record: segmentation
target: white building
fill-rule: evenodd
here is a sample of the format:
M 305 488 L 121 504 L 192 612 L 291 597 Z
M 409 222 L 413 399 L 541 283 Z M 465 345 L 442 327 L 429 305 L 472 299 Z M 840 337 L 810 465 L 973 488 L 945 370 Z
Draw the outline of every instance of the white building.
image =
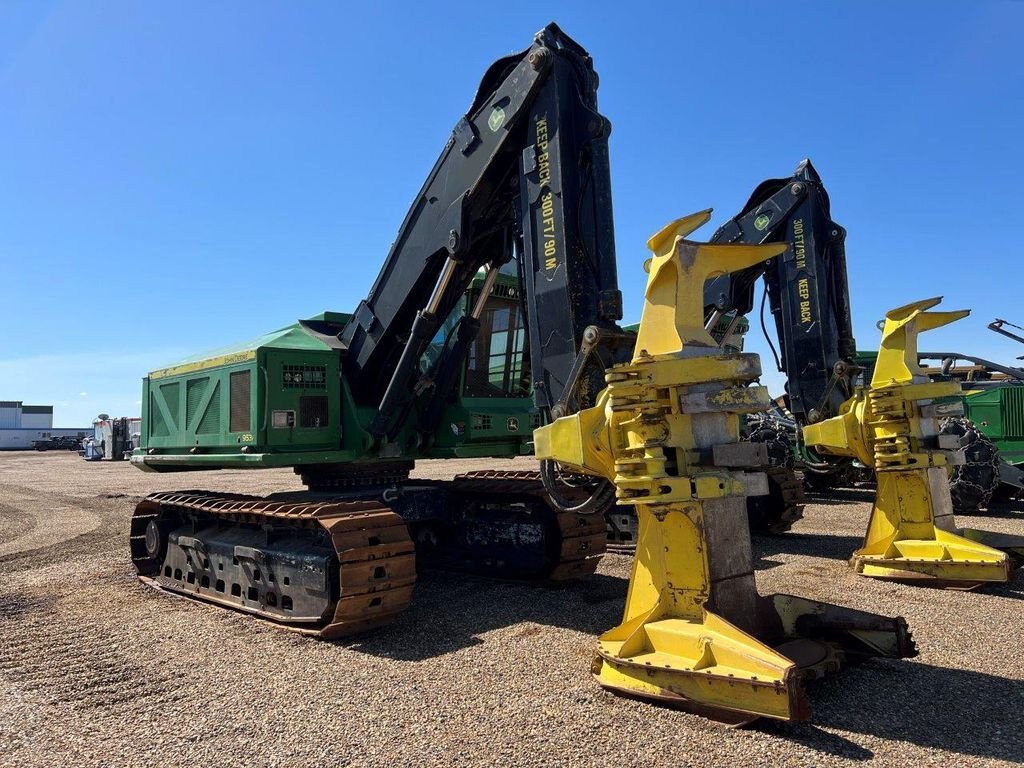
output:
M 80 439 L 92 434 L 92 428 L 53 428 L 53 406 L 25 405 L 20 401 L 0 401 L 0 450 L 8 450 L 31 449 L 35 441 L 57 436 L 74 436 Z

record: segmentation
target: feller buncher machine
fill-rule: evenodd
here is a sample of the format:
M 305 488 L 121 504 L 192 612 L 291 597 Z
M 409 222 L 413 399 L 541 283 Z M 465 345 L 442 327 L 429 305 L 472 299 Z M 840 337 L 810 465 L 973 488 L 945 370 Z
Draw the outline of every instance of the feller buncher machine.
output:
M 375 283 L 353 313 L 326 313 L 244 343 L 151 372 L 144 382 L 144 441 L 131 460 L 146 471 L 171 472 L 226 468 L 293 467 L 306 489 L 261 498 L 196 490 L 155 493 L 139 503 L 131 522 L 131 556 L 141 579 L 154 587 L 235 609 L 316 637 L 335 638 L 390 622 L 409 604 L 418 567 L 434 566 L 505 578 L 548 582 L 592 574 L 605 548 L 604 513 L 614 501 L 638 510 L 638 539 L 623 624 L 602 636 L 593 672 L 602 686 L 735 721 L 809 718 L 805 681 L 836 670 L 845 661 L 916 654 L 905 621 L 788 595 L 757 595 L 744 498 L 768 492 L 766 445 L 739 441 L 740 416 L 760 412 L 769 404 L 756 355 L 739 353 L 708 332 L 733 323 L 728 297 L 746 297 L 751 282 L 771 264 L 794 270 L 797 304 L 782 302 L 798 319 L 823 296 L 805 277 L 810 234 L 831 223 L 826 211 L 795 218 L 791 210 L 815 204 L 799 179 L 764 191 L 735 225 L 708 244 L 687 240 L 709 211 L 676 221 L 651 238 L 645 304 L 637 333 L 622 330 L 613 235 L 607 121 L 597 110 L 597 75 L 586 51 L 553 24 L 540 31 L 529 48 L 492 64 L 405 219 Z M 868 410 L 848 410 L 868 396 L 845 390 L 832 362 L 802 363 L 797 342 L 792 364 L 819 377 L 799 401 L 819 424 L 850 423 L 841 440 L 838 426 L 820 439 L 837 453 L 866 445 L 914 446 L 898 456 L 941 466 L 943 454 L 912 419 L 907 435 L 856 432 Z M 409 479 L 415 459 L 515 456 L 533 449 L 541 461 L 539 472 L 485 471 L 439 482 Z M 762 245 L 775 220 L 789 222 L 787 242 Z M 840 230 L 825 233 L 837 261 Z M 706 284 L 725 299 L 707 302 Z M 842 341 L 847 325 L 827 332 Z M 814 181 L 809 163 L 797 172 Z
M 775 365 L 788 379 L 779 415 L 748 419 L 747 438 L 768 442 L 774 466 L 769 470 L 770 496 L 748 499 L 752 531 L 759 533 L 783 533 L 800 517 L 802 497 L 791 468 L 794 456 L 799 456 L 806 484 L 818 492 L 842 485 L 859 474 L 852 457 L 819 450 L 797 428 L 835 416 L 856 390 L 871 381 L 877 354 L 857 351 L 853 335 L 845 253 L 845 230 L 831 218 L 829 195 L 810 161 L 802 162 L 791 177 L 766 180 L 757 187 L 740 213 L 717 230 L 710 242 L 788 244 L 785 253 L 738 274 L 709 281 L 704 292 L 705 319 L 711 332 L 721 343 L 738 343 L 726 335 L 746 324 L 745 316 L 753 310 L 756 284 L 762 278 L 765 289 L 761 305 L 761 328 L 773 354 Z M 962 353 L 920 352 L 921 371 L 934 381 L 960 381 L 963 391 L 949 397 L 963 402 L 964 413 L 943 416 L 939 430 L 950 446 L 959 438 L 965 456 L 957 456 L 950 480 L 954 509 L 959 512 L 975 512 L 994 498 L 1009 498 L 1024 489 L 1024 370 Z M 998 319 L 987 327 L 1019 342 L 1021 338 L 1005 328 L 1014 324 Z M 775 332 L 770 334 L 764 316 L 766 304 L 770 307 Z M 629 523 L 623 520 L 616 528 L 622 531 Z

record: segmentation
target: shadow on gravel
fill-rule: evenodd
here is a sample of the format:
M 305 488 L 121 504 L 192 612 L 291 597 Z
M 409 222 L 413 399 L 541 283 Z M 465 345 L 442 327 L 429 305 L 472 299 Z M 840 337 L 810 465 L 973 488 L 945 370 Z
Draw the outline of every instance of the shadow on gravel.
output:
M 481 643 L 480 635 L 493 630 L 525 622 L 570 629 L 595 636 L 620 622 L 628 584 L 627 578 L 596 574 L 582 581 L 554 587 L 547 587 L 497 581 L 443 572 L 427 572 L 419 576 L 411 605 L 396 621 L 363 637 L 338 640 L 339 644 L 374 655 L 401 660 L 420 660 L 439 656 Z M 758 537 L 754 539 L 755 570 L 766 570 L 782 564 L 764 559 L 766 555 L 780 551 L 844 560 L 862 543 L 860 537 L 796 534 L 780 537 Z M 806 570 L 827 576 L 832 572 L 826 566 L 806 565 Z
M 358 651 L 397 660 L 416 661 L 435 657 L 485 642 L 478 635 L 497 629 L 525 622 L 570 629 L 595 636 L 620 622 L 627 589 L 627 579 L 598 574 L 579 582 L 557 587 L 546 587 L 497 582 L 444 573 L 430 573 L 419 576 L 411 605 L 395 622 L 364 637 L 337 641 Z M 528 626 L 521 634 L 525 636 L 533 634 Z
M 873 486 L 869 488 L 837 488 L 824 492 L 818 492 L 810 491 L 806 493 L 808 502 L 824 504 L 848 504 L 868 502 L 873 502 L 876 495 L 876 490 Z
M 984 593 L 1008 599 L 1017 600 L 1024 600 L 1024 570 L 1018 570 L 1012 576 L 1011 581 L 1003 584 L 990 584 L 980 588 Z M 1024 688 L 1024 682 L 1020 685 Z
M 1024 685 L 1019 681 L 971 671 L 950 669 L 913 662 L 877 662 L 847 670 L 810 689 L 813 709 L 813 724 L 768 723 L 757 727 L 827 754 L 856 759 L 871 758 L 871 752 L 838 735 L 822 731 L 823 727 L 945 750 L 965 756 L 997 759 L 1017 763 L 1024 761 L 1024 742 L 1021 738 L 1021 711 L 1024 706 Z
M 859 536 L 844 536 L 829 534 L 809 534 L 791 532 L 781 536 L 757 537 L 752 538 L 753 551 L 755 558 L 755 569 L 768 568 L 779 564 L 761 560 L 767 555 L 778 554 L 805 555 L 811 557 L 819 557 L 847 561 L 855 550 L 861 546 L 863 539 Z
M 873 752 L 839 735 L 826 731 L 812 723 L 793 724 L 770 721 L 761 721 L 754 724 L 753 728 L 785 739 L 822 754 L 858 761 L 865 761 L 874 758 Z
M 33 596 L 20 591 L 0 591 L 0 620 L 12 620 L 26 615 L 30 616 L 39 614 L 49 609 L 54 603 L 56 598 L 52 595 L 44 597 Z
M 861 762 L 873 758 L 875 753 L 834 730 L 944 750 L 963 755 L 1017 762 L 1024 761 L 1024 742 L 1020 737 L 1020 720 L 1024 705 L 1024 683 L 983 673 L 939 667 L 911 661 L 875 661 L 851 667 L 810 687 L 813 723 L 777 723 L 763 720 L 754 727 L 824 754 Z M 450 574 L 428 574 L 421 577 L 410 609 L 391 625 L 368 636 L 343 643 L 361 652 L 401 661 L 418 661 L 451 653 L 488 641 L 479 637 L 492 630 L 526 623 L 516 634 L 500 639 L 510 653 L 523 652 L 518 643 L 541 632 L 534 624 L 564 627 L 594 636 L 619 622 L 627 580 L 599 574 L 579 584 L 553 589 L 468 579 Z

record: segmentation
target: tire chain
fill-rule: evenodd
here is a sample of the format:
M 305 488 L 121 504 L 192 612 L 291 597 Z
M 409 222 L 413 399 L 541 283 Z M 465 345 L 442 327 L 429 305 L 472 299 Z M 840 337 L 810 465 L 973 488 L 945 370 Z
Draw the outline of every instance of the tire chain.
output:
M 752 534 L 778 535 L 789 531 L 794 523 L 802 518 L 805 500 L 802 484 L 795 474 L 795 461 L 790 434 L 785 425 L 769 417 L 750 421 L 745 431 L 744 440 L 767 444 L 769 466 L 765 468 L 769 483 L 770 492 L 768 496 L 747 497 L 748 515 Z
M 955 512 L 968 514 L 975 513 L 988 506 L 994 493 L 999 486 L 998 449 L 990 439 L 978 430 L 977 426 L 970 420 L 962 417 L 947 417 L 940 423 L 940 434 L 951 434 L 959 436 L 964 450 L 965 464 L 953 466 L 949 483 L 953 506 Z

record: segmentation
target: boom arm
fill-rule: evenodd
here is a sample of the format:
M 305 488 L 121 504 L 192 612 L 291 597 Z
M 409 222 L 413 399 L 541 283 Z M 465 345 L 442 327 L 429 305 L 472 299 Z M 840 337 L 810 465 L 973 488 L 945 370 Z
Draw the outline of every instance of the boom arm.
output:
M 598 113 L 596 100 L 597 76 L 587 61 L 577 57 L 569 60 L 572 65 L 556 70 L 534 104 L 528 127 L 527 144 L 522 152 L 520 207 L 523 281 L 526 289 L 530 357 L 535 401 L 541 409 L 550 409 L 575 384 L 573 368 L 587 327 L 596 326 L 618 330 L 614 323 L 622 317 L 622 300 L 617 284 L 608 151 L 609 121 Z M 594 397 L 604 385 L 602 365 L 597 385 L 589 394 Z
M 851 394 L 856 344 L 853 338 L 845 255 L 845 230 L 831 219 L 829 198 L 820 178 L 808 159 L 800 164 L 791 178 L 768 180 L 759 185 L 742 211 L 718 230 L 710 242 L 752 244 L 788 241 L 789 247 L 781 256 L 732 276 L 725 276 L 708 282 L 705 289 L 705 311 L 710 323 L 725 313 L 748 314 L 753 307 L 755 282 L 763 275 L 781 349 L 780 368 L 788 377 L 789 408 L 801 423 L 812 423 L 839 413 L 839 407 Z
M 430 339 L 481 268 L 496 269 L 520 251 L 526 289 L 531 359 L 535 388 L 542 406 L 562 394 L 585 328 L 594 324 L 612 326 L 621 315 L 621 299 L 617 288 L 607 147 L 610 123 L 597 112 L 597 77 L 588 53 L 552 23 L 538 33 L 531 48 L 493 63 L 485 75 L 467 115 L 458 121 L 446 146 L 407 215 L 376 282 L 341 335 L 345 372 L 359 403 L 378 405 L 372 432 L 387 439 L 396 432 L 416 390 L 417 363 Z M 464 351 L 475 318 L 469 318 L 470 327 L 447 352 Z

